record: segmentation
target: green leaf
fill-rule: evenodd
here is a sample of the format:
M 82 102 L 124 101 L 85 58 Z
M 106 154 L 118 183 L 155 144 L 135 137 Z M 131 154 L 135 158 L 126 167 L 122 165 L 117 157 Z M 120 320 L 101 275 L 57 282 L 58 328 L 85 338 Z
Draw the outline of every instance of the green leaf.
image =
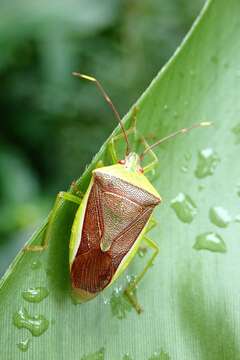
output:
M 201 360 L 240 359 L 240 339 L 239 303 L 240 299 L 239 224 L 233 220 L 239 213 L 238 182 L 240 178 L 238 129 L 240 125 L 240 49 L 239 45 L 240 31 L 240 2 L 236 0 L 214 0 L 208 2 L 186 39 L 170 61 L 162 70 L 137 103 L 139 107 L 137 129 L 148 138 L 160 138 L 178 129 L 200 121 L 214 121 L 212 129 L 201 129 L 168 142 L 156 149 L 160 164 L 152 181 L 165 201 L 155 212 L 159 224 L 151 232 L 151 237 L 160 244 L 161 251 L 154 265 L 141 282 L 137 291 L 137 296 L 145 312 L 139 316 L 122 301 L 121 294 L 126 278 L 122 277 L 117 284 L 90 302 L 82 305 L 75 305 L 70 296 L 68 264 L 68 244 L 76 206 L 64 201 L 58 210 L 56 220 L 53 224 L 50 235 L 51 241 L 47 251 L 40 253 L 20 252 L 2 280 L 0 293 L 1 305 L 0 309 L 1 329 L 0 346 L 6 360 L 20 359 L 23 350 L 27 359 L 122 359 L 127 357 L 134 360 L 149 359 L 188 359 Z M 77 183 L 84 191 L 89 183 L 91 170 L 99 159 L 105 158 L 105 143 L 89 168 Z M 40 302 L 28 302 L 24 296 L 28 288 L 45 288 L 48 295 Z M 228 222 L 224 228 L 209 218 L 210 208 L 220 208 L 225 210 L 218 213 L 218 218 L 222 213 L 228 214 Z M 127 273 L 134 276 L 147 260 L 148 254 L 135 258 Z M 30 243 L 40 243 L 45 231 L 45 225 L 31 238 Z M 224 242 L 225 252 L 216 251 L 217 246 L 210 246 L 209 242 L 219 239 Z M 201 241 L 194 247 L 195 241 L 201 234 Z M 124 120 L 129 124 L 130 112 Z M 178 202 L 177 206 L 171 206 L 173 200 Z M 203 239 L 207 233 L 207 244 Z

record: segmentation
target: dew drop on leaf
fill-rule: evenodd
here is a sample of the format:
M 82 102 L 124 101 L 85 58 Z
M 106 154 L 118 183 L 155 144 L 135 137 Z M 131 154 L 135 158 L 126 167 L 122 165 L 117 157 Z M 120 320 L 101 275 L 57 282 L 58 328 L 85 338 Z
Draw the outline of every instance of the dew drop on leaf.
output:
M 22 351 L 22 352 L 26 352 L 28 350 L 29 346 L 30 339 L 29 338 L 25 338 L 27 339 L 20 341 L 17 345 L 18 349 Z
M 45 287 L 36 287 L 34 288 L 29 288 L 25 290 L 22 292 L 22 296 L 26 301 L 30 302 L 34 302 L 38 303 L 40 302 L 48 296 L 49 292 Z
M 88 354 L 89 355 L 85 355 L 79 360 L 104 360 L 105 358 L 105 350 L 106 349 L 102 348 L 101 349 L 94 353 Z
M 110 299 L 107 297 L 103 295 L 103 301 L 104 305 L 109 305 L 110 303 Z
M 215 225 L 222 228 L 226 228 L 229 224 L 231 222 L 231 218 L 227 210 L 219 206 L 214 207 L 210 208 L 209 213 L 209 217 L 211 222 Z
M 183 173 L 187 173 L 188 171 L 188 167 L 183 165 L 182 167 L 181 165 L 181 170 Z
M 206 148 L 206 149 L 201 150 L 198 155 L 198 161 L 197 166 L 195 172 L 196 177 L 199 178 L 203 178 L 208 176 L 213 175 L 214 172 L 218 163 L 219 163 L 220 159 L 219 157 L 214 150 L 210 148 Z
M 138 249 L 137 253 L 140 258 L 142 258 L 147 254 L 147 250 L 148 250 L 146 246 L 140 246 Z
M 124 355 L 122 359 L 123 360 L 133 360 L 131 356 L 127 353 L 127 354 Z
M 183 193 L 179 193 L 171 202 L 171 206 L 179 219 L 180 220 L 185 223 L 191 223 L 196 215 L 197 213 L 197 208 L 191 197 Z
M 215 233 L 211 232 L 207 232 L 197 236 L 196 239 L 195 243 L 192 247 L 196 250 L 208 250 L 214 252 L 218 252 L 225 253 L 227 250 L 226 245 L 224 241 L 221 236 Z
M 171 359 L 168 353 L 162 350 L 159 352 L 154 352 L 154 354 L 147 360 L 171 360 Z
M 28 330 L 32 333 L 33 336 L 39 336 L 43 334 L 48 328 L 49 324 L 49 321 L 42 315 L 37 315 L 31 316 L 26 309 L 27 308 L 21 307 L 13 316 L 13 324 L 18 328 L 24 328 Z
M 41 267 L 41 263 L 40 260 L 34 260 L 31 265 L 31 269 L 34 270 L 36 270 L 40 268 Z

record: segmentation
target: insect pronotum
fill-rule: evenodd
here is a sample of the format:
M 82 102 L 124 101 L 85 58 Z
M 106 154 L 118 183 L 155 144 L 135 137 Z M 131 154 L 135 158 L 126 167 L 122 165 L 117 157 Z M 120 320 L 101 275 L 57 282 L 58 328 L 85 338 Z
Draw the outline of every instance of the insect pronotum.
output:
M 141 272 L 130 285 L 126 288 L 125 293 L 137 311 L 141 313 L 141 307 L 133 295 L 133 291 L 153 262 L 159 251 L 158 246 L 154 241 L 147 237 L 147 233 L 156 223 L 152 216 L 153 209 L 161 203 L 161 197 L 145 175 L 149 171 L 156 165 L 156 157 L 152 150 L 156 146 L 179 134 L 183 134 L 195 128 L 209 126 L 210 122 L 204 122 L 181 129 L 146 147 L 140 155 L 132 151 L 128 138 L 131 129 L 125 130 L 122 120 L 114 105 L 98 80 L 93 77 L 74 72 L 73 75 L 95 83 L 112 110 L 122 129 L 122 135 L 112 138 L 110 145 L 110 151 L 114 165 L 98 167 L 92 171 L 92 177 L 86 192 L 80 197 L 64 192 L 59 193 L 55 206 L 58 208 L 58 201 L 63 199 L 75 202 L 79 204 L 73 223 L 69 248 L 69 267 L 72 286 L 73 291 L 81 302 L 85 302 L 93 298 L 110 285 L 123 273 L 135 255 L 143 241 L 153 250 L 152 256 Z M 118 160 L 114 146 L 115 140 L 124 137 L 126 144 L 125 158 Z M 147 152 L 153 153 L 154 161 L 144 167 L 141 166 L 142 161 Z M 28 246 L 28 250 L 37 251 L 45 249 L 47 245 L 47 239 L 41 246 Z M 52 214 L 56 213 L 53 208 Z M 54 221 L 50 219 L 50 224 Z

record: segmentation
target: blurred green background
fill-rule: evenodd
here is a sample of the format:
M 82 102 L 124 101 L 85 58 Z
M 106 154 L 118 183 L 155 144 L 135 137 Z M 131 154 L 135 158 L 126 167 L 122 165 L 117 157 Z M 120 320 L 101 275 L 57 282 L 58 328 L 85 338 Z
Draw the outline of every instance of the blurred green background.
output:
M 202 7 L 204 0 L 124 0 L 87 0 L 37 1 L 23 0 L 21 2 L 2 0 L 0 15 L 0 98 L 1 115 L 0 136 L 0 275 L 4 272 L 18 250 L 23 245 L 27 234 L 31 234 L 47 214 L 52 205 L 57 192 L 68 188 L 72 180 L 80 175 L 91 158 L 116 125 L 113 116 L 94 86 L 71 76 L 71 71 L 78 71 L 96 76 L 104 85 L 122 115 L 140 95 L 180 43 Z

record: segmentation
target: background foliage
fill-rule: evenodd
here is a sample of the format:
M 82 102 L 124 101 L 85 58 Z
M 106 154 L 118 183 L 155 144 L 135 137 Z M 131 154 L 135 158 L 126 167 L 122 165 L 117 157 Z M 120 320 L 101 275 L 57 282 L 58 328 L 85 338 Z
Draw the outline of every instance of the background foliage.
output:
M 130 106 L 139 96 L 176 48 L 189 28 L 202 5 L 204 0 L 196 0 L 192 2 L 185 0 L 153 1 L 155 0 L 129 1 L 93 0 L 49 1 L 45 0 L 40 2 L 25 0 L 21 2 L 2 0 L 0 16 L 0 93 L 1 120 L 0 132 L 0 274 L 4 272 L 9 263 L 26 238 L 46 214 L 57 192 L 68 187 L 71 181 L 79 176 L 96 151 L 115 126 L 113 116 L 93 86 L 72 78 L 71 72 L 76 70 L 95 75 L 102 81 L 122 114 L 126 112 Z

